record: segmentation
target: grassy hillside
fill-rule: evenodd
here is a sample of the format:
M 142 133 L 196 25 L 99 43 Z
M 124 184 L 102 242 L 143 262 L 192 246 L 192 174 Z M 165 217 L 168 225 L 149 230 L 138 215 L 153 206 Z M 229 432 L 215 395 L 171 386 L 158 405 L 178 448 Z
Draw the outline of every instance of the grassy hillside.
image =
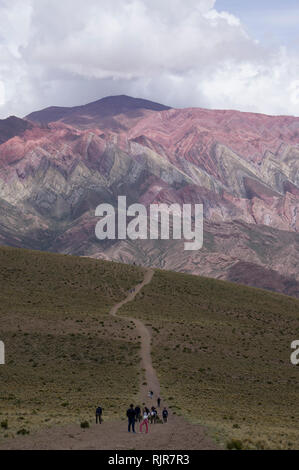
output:
M 24 429 L 29 431 L 40 426 L 81 421 L 94 418 L 93 411 L 100 402 L 105 410 L 105 418 L 121 415 L 139 390 L 139 345 L 133 328 L 124 321 L 108 317 L 110 306 L 126 296 L 129 289 L 143 279 L 142 269 L 125 265 L 88 259 L 7 248 L 0 248 L 0 338 L 6 345 L 6 365 L 0 367 L 0 439 Z M 128 375 L 132 379 L 127 383 Z
M 143 374 L 139 365 L 139 340 L 132 325 L 125 321 L 108 315 L 111 306 L 125 297 L 129 289 L 143 279 L 143 271 L 138 267 L 89 259 L 6 248 L 0 248 L 0 338 L 6 345 L 6 365 L 0 367 L 0 440 L 8 436 L 15 435 L 23 429 L 31 431 L 38 427 L 93 419 L 93 411 L 99 402 L 104 406 L 106 419 L 122 416 L 129 401 L 136 399 Z M 122 308 L 121 313 L 141 318 L 153 331 L 153 360 L 161 382 L 163 396 L 171 405 L 173 412 L 186 416 L 189 420 L 207 425 L 213 434 L 226 441 L 240 440 L 245 448 L 299 448 L 298 369 L 290 364 L 290 343 L 299 336 L 299 300 L 244 286 L 194 276 L 156 270 L 152 281 L 133 301 Z
M 290 297 L 220 281 L 198 277 L 156 270 L 153 280 L 138 296 L 135 301 L 123 307 L 120 313 L 141 318 L 153 329 L 153 359 L 161 383 L 163 395 L 176 413 L 183 414 L 191 420 L 207 425 L 215 435 L 225 436 L 227 441 L 240 440 L 243 446 L 249 448 L 299 448 L 298 368 L 290 364 L 290 343 L 299 335 L 299 301 Z

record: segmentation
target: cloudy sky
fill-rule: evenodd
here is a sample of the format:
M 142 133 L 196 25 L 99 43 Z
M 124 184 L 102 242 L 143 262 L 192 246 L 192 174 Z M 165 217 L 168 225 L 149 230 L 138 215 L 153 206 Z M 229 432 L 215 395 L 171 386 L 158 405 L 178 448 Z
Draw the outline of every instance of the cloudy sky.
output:
M 123 94 L 146 98 L 177 107 L 197 106 L 211 108 L 230 108 L 272 114 L 299 114 L 299 0 L 77 0 L 0 0 L 0 119 L 13 114 L 23 116 L 32 111 L 51 105 L 69 106 L 86 103 L 108 95 Z

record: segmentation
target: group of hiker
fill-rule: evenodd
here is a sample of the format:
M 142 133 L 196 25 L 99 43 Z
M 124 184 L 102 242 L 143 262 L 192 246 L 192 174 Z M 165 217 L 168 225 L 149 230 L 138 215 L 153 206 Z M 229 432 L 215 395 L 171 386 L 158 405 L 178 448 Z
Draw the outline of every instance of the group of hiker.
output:
M 128 432 L 136 433 L 135 428 L 135 424 L 138 422 L 140 425 L 140 433 L 142 433 L 144 426 L 147 434 L 149 431 L 149 424 L 155 424 L 159 421 L 158 409 L 161 405 L 161 398 L 157 397 L 157 409 L 154 405 L 150 409 L 146 406 L 141 410 L 140 406 L 134 406 L 132 403 L 127 411 L 126 415 L 128 419 Z M 102 424 L 102 420 L 103 410 L 100 405 L 96 410 L 96 424 Z M 162 422 L 166 424 L 168 420 L 168 411 L 165 406 L 162 411 Z M 153 393 L 151 390 L 148 394 L 150 398 L 153 398 Z
M 138 406 L 134 407 L 132 403 L 127 411 L 128 425 L 128 432 L 136 433 L 135 426 L 136 422 L 140 423 L 140 433 L 144 432 L 143 431 L 143 427 L 145 426 L 145 432 L 148 433 L 149 431 L 149 424 L 157 424 L 159 417 L 157 408 L 153 406 L 149 409 L 148 407 L 144 406 L 143 410 Z M 163 423 L 167 423 L 168 419 L 168 411 L 165 406 L 162 412 Z M 161 400 L 162 399 L 158 398 L 157 403 L 158 408 L 160 408 Z

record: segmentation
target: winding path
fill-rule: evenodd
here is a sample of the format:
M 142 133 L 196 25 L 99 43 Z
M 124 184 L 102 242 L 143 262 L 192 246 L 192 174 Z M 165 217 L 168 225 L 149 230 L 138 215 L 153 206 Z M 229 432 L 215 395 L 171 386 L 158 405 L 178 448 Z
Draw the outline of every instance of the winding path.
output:
M 141 365 L 145 372 L 145 376 L 147 385 L 141 385 L 141 399 L 145 402 L 147 398 L 148 391 L 152 390 L 156 399 L 160 394 L 160 384 L 152 364 L 151 353 L 151 333 L 141 320 L 132 317 L 122 316 L 119 318 L 125 319 L 134 323 L 138 334 L 141 339 Z M 150 283 L 155 272 L 151 269 L 146 270 L 143 282 L 137 285 L 124 300 L 113 306 L 109 313 L 113 316 L 116 316 L 119 309 L 124 305 L 132 301 L 144 286 Z

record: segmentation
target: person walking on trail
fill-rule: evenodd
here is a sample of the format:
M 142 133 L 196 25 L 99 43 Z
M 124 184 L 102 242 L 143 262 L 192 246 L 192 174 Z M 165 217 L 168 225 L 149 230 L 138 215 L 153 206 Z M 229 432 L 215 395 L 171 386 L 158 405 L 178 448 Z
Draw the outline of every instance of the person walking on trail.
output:
M 154 406 L 153 408 L 152 406 L 150 416 L 151 424 L 156 424 L 157 412 Z
M 167 423 L 168 419 L 168 411 L 166 407 L 163 409 L 162 415 L 163 417 L 163 422 L 166 423 Z
M 132 432 L 135 433 L 135 416 L 136 418 L 134 406 L 135 405 L 131 404 L 129 409 L 127 410 L 128 424 L 128 432 L 131 432 L 131 428 L 132 428 Z
M 102 416 L 103 410 L 101 406 L 97 406 L 99 407 L 96 410 L 96 424 L 102 424 Z
M 145 407 L 143 410 L 143 419 L 140 425 L 140 433 L 142 433 L 143 426 L 145 425 L 146 427 L 146 433 L 148 433 L 148 428 L 149 428 L 148 424 L 149 414 L 149 410 Z
M 139 406 L 136 406 L 135 409 L 135 420 L 139 422 L 140 424 L 141 418 L 141 410 Z
M 157 403 L 158 408 L 160 408 L 161 402 L 161 398 L 159 397 L 158 396 Z
M 151 398 L 152 400 L 153 396 L 153 391 L 149 391 L 148 394 L 149 398 Z

